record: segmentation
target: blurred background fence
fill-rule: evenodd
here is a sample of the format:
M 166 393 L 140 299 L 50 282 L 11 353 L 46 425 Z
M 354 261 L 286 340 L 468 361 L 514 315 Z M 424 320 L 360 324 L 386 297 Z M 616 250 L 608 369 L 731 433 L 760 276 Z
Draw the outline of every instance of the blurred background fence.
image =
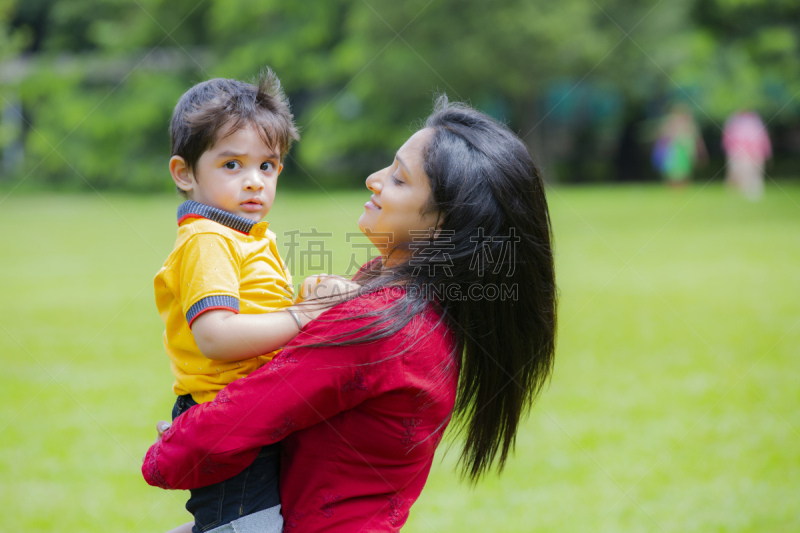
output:
M 800 26 L 800 4 L 790 0 L 676 0 L 649 2 L 626 0 L 499 0 L 406 0 L 305 0 L 301 2 L 226 0 L 69 0 L 0 0 L 0 155 L 2 188 L 116 189 L 142 192 L 172 189 L 165 170 L 169 152 L 167 126 L 175 101 L 192 84 L 215 76 L 252 79 L 265 64 L 273 67 L 281 78 L 303 134 L 292 154 L 282 186 L 348 186 L 362 183 L 368 173 L 383 166 L 419 119 L 429 113 L 434 95 L 444 91 L 453 99 L 466 101 L 504 121 L 529 144 L 551 182 L 647 181 L 658 177 L 650 162 L 659 118 L 675 103 L 685 104 L 693 113 L 708 148 L 708 163 L 697 171 L 709 178 L 722 177 L 721 129 L 726 117 L 742 109 L 756 110 L 765 120 L 776 152 L 769 175 L 791 177 L 800 159 Z

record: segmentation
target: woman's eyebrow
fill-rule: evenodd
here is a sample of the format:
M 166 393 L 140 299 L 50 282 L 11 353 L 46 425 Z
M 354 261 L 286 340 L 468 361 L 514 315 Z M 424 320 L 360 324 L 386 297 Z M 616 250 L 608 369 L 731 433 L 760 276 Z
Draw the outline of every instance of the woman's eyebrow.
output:
M 406 174 L 410 176 L 411 174 L 409 168 L 400 156 L 396 154 L 395 157 L 398 162 L 404 167 L 405 171 Z

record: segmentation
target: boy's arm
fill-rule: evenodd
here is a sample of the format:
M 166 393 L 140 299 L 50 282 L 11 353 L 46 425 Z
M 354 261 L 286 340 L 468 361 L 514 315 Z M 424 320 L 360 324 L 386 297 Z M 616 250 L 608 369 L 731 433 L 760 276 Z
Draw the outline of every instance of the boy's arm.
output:
M 192 332 L 198 347 L 206 358 L 219 361 L 236 361 L 255 357 L 269 353 L 283 346 L 295 337 L 306 324 L 342 300 L 341 296 L 355 285 L 334 275 L 325 278 L 317 284 L 313 291 L 312 298 L 301 304 L 297 304 L 286 310 L 257 314 L 238 314 L 228 310 L 210 310 L 197 317 L 192 324 Z
M 220 361 L 235 361 L 252 358 L 269 353 L 283 346 L 297 335 L 301 328 L 287 310 L 257 314 L 239 314 L 226 310 L 213 310 L 202 314 L 194 321 L 192 330 L 195 341 L 203 355 L 210 359 Z M 293 308 L 294 313 L 303 326 L 313 318 Z

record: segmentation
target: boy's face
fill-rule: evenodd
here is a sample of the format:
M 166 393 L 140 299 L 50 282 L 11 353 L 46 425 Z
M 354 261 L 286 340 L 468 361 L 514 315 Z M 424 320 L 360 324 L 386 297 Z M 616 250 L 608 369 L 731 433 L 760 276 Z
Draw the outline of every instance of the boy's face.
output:
M 282 170 L 279 151 L 267 146 L 255 126 L 249 124 L 219 139 L 215 145 L 201 155 L 193 171 L 189 171 L 181 157 L 175 155 L 170 161 L 170 169 L 177 186 L 187 192 L 189 199 L 230 212 L 256 222 L 261 221 L 269 211 L 274 201 L 278 176 Z

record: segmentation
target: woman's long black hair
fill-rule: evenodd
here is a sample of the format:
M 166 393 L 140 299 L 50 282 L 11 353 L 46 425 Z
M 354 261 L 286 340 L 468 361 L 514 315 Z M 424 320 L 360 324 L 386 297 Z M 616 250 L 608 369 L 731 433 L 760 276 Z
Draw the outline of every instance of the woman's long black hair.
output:
M 430 180 L 432 200 L 425 210 L 439 214 L 439 228 L 431 238 L 408 243 L 410 260 L 387 271 L 377 261 L 362 279 L 362 292 L 403 283 L 407 292 L 390 310 L 376 314 L 377 328 L 360 338 L 332 344 L 351 344 L 390 336 L 408 324 L 415 315 L 434 302 L 442 308 L 444 319 L 455 334 L 461 351 L 454 421 L 464 440 L 460 463 L 467 478 L 474 482 L 495 464 L 501 471 L 512 448 L 521 419 L 538 395 L 551 372 L 554 359 L 556 324 L 556 291 L 550 218 L 541 175 L 522 141 L 506 127 L 482 113 L 441 96 L 424 126 L 435 131 L 424 153 L 424 169 Z

